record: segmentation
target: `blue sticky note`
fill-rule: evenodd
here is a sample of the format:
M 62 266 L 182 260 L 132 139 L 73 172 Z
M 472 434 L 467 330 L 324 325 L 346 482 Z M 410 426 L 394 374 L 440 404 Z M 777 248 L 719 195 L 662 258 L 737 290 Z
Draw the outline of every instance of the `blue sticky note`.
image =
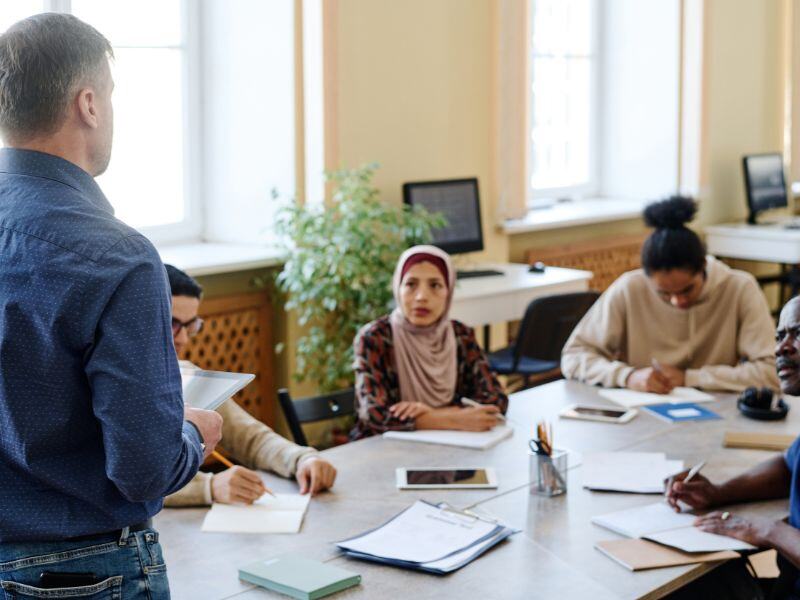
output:
M 714 420 L 722 418 L 718 414 L 706 408 L 694 403 L 665 403 L 646 406 L 643 408 L 654 415 L 669 422 L 697 421 L 708 420 Z

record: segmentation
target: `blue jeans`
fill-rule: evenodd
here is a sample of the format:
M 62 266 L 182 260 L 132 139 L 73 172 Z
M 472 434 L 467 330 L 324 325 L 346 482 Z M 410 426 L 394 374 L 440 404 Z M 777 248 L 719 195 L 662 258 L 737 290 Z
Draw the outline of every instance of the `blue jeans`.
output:
M 157 532 L 151 528 L 131 533 L 124 529 L 121 536 L 93 539 L 89 541 L 36 542 L 0 544 L 0 600 L 24 600 L 36 598 L 65 598 L 99 600 L 169 600 L 169 588 L 166 570 Z M 94 573 L 99 582 L 93 585 L 65 588 L 45 589 L 38 587 L 40 574 L 44 571 L 78 573 Z

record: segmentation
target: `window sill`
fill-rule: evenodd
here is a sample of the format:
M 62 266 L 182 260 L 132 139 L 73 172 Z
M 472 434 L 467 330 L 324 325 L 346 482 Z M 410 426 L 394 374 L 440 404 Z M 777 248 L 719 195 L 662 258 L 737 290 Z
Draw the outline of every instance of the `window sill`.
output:
M 167 264 L 171 264 L 183 270 L 192 276 L 203 276 L 277 266 L 282 264 L 284 256 L 282 252 L 274 248 L 264 246 L 205 242 L 170 245 L 161 245 L 157 247 L 163 262 Z
M 531 209 L 523 218 L 506 220 L 501 226 L 503 232 L 510 235 L 538 231 L 638 218 L 640 217 L 645 203 L 640 201 L 605 199 L 596 199 L 573 202 L 560 203 L 551 207 L 539 209 Z

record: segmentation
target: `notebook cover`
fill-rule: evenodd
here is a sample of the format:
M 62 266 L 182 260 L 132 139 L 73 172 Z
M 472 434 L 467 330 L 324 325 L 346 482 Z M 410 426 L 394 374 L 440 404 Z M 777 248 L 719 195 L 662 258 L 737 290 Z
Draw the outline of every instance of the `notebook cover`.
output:
M 748 432 L 726 431 L 724 435 L 724 440 L 723 444 L 725 447 L 736 448 L 761 449 L 765 450 L 780 451 L 788 449 L 793 442 L 796 436 L 789 434 L 784 434 L 757 432 Z
M 644 410 L 649 412 L 653 415 L 669 422 L 697 421 L 708 420 L 716 420 L 721 418 L 718 414 L 694 403 L 666 403 L 661 404 L 645 406 Z M 691 411 L 695 414 L 689 415 L 679 415 L 683 411 Z
M 359 584 L 362 576 L 328 564 L 294 555 L 286 555 L 256 562 L 239 569 L 239 578 L 274 591 L 302 600 L 315 600 Z
M 642 539 L 604 540 L 595 544 L 595 548 L 631 571 L 635 571 L 725 560 L 738 558 L 739 554 L 733 551 L 727 551 L 703 553 L 688 553 Z

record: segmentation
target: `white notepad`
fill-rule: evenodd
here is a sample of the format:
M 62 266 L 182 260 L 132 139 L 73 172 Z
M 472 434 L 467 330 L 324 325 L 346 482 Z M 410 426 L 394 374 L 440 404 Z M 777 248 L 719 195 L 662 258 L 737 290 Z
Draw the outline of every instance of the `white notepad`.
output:
M 499 425 L 487 432 L 477 432 L 446 430 L 391 431 L 384 432 L 383 437 L 389 439 L 445 445 L 484 450 L 488 449 L 513 435 L 513 429 L 506 425 Z
M 663 493 L 665 489 L 665 479 L 680 472 L 685 467 L 682 460 L 667 460 L 665 453 L 611 452 L 585 454 L 582 468 L 583 480 L 583 487 L 594 490 L 636 493 Z
M 707 533 L 693 526 L 696 515 L 684 513 L 676 513 L 665 501 L 640 507 L 623 510 L 591 518 L 593 523 L 625 536 L 633 538 L 642 538 L 673 547 L 686 552 L 709 552 L 727 550 L 738 550 L 755 549 L 752 545 L 730 537 Z
M 626 389 L 604 389 L 597 391 L 600 396 L 627 408 L 657 404 L 671 403 L 675 404 L 680 403 L 693 402 L 697 403 L 714 401 L 714 396 L 693 388 L 685 387 L 676 387 L 668 394 L 659 394 L 642 392 Z
M 206 516 L 202 526 L 203 532 L 253 533 L 296 533 L 300 531 L 301 525 L 310 500 L 310 494 L 303 495 L 295 494 L 278 494 L 274 497 L 266 494 L 251 505 L 231 504 L 213 504 Z

